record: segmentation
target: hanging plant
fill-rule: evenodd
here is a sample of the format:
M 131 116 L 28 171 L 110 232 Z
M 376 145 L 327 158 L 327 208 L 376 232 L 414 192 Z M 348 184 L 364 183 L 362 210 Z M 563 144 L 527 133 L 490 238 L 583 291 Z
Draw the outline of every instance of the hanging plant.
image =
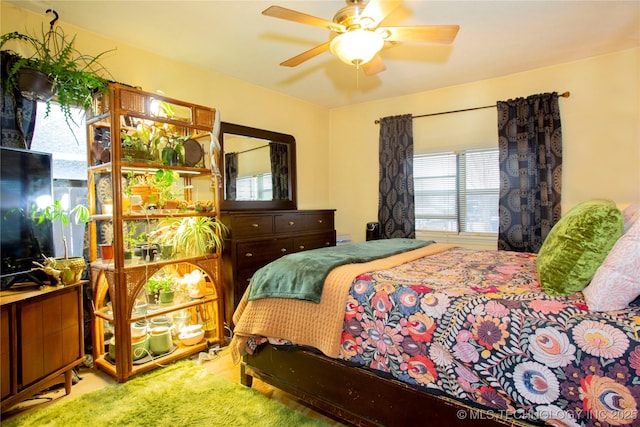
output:
M 77 126 L 72 115 L 72 108 L 81 108 L 85 111 L 93 106 L 93 95 L 99 92 L 106 93 L 109 81 L 100 74 L 110 76 L 107 70 L 99 63 L 99 59 L 110 50 L 94 56 L 81 53 L 75 47 L 76 36 L 69 37 L 61 27 L 53 27 L 58 18 L 56 11 L 47 10 L 54 13 L 56 18 L 51 21 L 49 31 L 45 32 L 44 26 L 38 36 L 16 32 L 4 33 L 0 38 L 0 49 L 6 49 L 5 45 L 14 46 L 24 46 L 31 52 L 30 56 L 22 56 L 11 50 L 7 50 L 13 57 L 8 69 L 8 74 L 5 86 L 7 92 L 18 91 L 28 99 L 46 101 L 47 108 L 46 115 L 50 113 L 50 101 L 54 93 L 70 129 L 72 123 Z M 42 94 L 39 88 L 26 88 L 20 86 L 28 75 L 34 76 L 40 73 L 46 75 L 51 85 L 48 89 L 49 94 Z

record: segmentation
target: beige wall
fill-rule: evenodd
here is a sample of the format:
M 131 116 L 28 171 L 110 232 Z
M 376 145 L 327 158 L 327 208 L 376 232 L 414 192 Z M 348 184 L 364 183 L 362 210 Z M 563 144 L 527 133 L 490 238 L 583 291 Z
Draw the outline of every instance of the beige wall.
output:
M 329 110 L 235 79 L 182 63 L 177 62 L 113 41 L 65 24 L 61 21 L 61 25 L 68 34 L 77 34 L 76 47 L 84 53 L 93 54 L 116 48 L 114 52 L 108 53 L 101 62 L 109 70 L 116 81 L 142 87 L 144 91 L 154 92 L 160 89 L 166 96 L 219 109 L 223 121 L 290 134 L 296 138 L 298 170 L 298 204 L 300 208 L 325 208 L 330 205 L 329 178 L 328 173 L 329 153 L 327 149 Z M 48 29 L 48 17 L 30 12 L 4 2 L 0 3 L 2 33 L 17 31 L 38 34 L 43 24 Z
M 364 241 L 366 222 L 377 220 L 378 186 L 378 127 L 373 121 L 381 117 L 409 113 L 417 115 L 493 104 L 497 101 L 549 91 L 571 91 L 571 98 L 560 100 L 564 144 L 563 211 L 581 201 L 590 198 L 610 198 L 621 204 L 640 199 L 640 48 L 484 81 L 329 110 L 219 74 L 174 61 L 105 39 L 74 27 L 68 27 L 66 31 L 78 34 L 77 42 L 80 50 L 91 54 L 115 48 L 103 61 L 117 81 L 140 86 L 147 91 L 161 90 L 168 96 L 218 108 L 224 121 L 291 134 L 297 139 L 298 203 L 300 209 L 337 208 L 336 225 L 339 234 L 350 234 L 353 241 Z M 414 120 L 415 152 L 428 152 L 470 146 L 495 146 L 497 137 L 495 109 L 476 111 Z M 43 17 L 1 2 L 1 32 L 39 30 L 42 24 L 49 25 Z
M 640 48 L 530 71 L 513 75 L 332 110 L 330 122 L 330 205 L 337 209 L 337 233 L 350 234 L 353 241 L 364 241 L 366 222 L 377 221 L 378 139 L 379 127 L 373 121 L 381 117 L 410 113 L 417 115 L 495 104 L 497 100 L 504 100 L 538 93 L 571 91 L 570 99 L 560 98 L 560 105 L 563 130 L 563 213 L 580 201 L 592 198 L 609 198 L 623 205 L 640 199 Z M 492 109 L 413 119 L 415 153 L 427 153 L 468 146 L 479 147 L 497 146 L 496 109 Z

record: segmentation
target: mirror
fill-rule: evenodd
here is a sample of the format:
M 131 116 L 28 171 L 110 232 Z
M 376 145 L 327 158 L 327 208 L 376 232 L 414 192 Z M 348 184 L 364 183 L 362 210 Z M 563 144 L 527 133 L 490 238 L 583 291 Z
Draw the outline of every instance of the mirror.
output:
M 262 210 L 297 209 L 296 192 L 296 163 L 295 140 L 292 135 L 263 130 L 230 123 L 222 122 L 220 130 L 220 141 L 222 148 L 222 169 L 223 180 L 221 210 Z

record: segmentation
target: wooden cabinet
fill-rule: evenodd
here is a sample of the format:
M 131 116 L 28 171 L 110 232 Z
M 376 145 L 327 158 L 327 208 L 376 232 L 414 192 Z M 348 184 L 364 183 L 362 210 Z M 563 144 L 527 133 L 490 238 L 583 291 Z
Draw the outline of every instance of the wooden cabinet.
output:
M 187 226 L 195 233 L 206 233 L 201 224 L 216 222 L 219 214 L 219 177 L 211 170 L 218 170 L 219 152 L 208 155 L 216 110 L 113 83 L 108 94 L 97 96 L 87 122 L 89 163 L 88 174 L 88 196 L 92 220 L 89 227 L 91 284 L 93 292 L 92 340 L 95 365 L 122 382 L 135 375 L 204 350 L 212 343 L 223 343 L 224 333 L 222 291 L 220 272 L 221 250 L 205 236 L 195 252 L 195 238 L 192 233 L 186 244 L 175 243 Z M 149 285 L 161 276 L 169 277 L 175 296 L 172 302 L 159 299 Z M 196 345 L 188 345 L 179 338 L 183 326 L 202 325 L 204 336 Z M 162 350 L 152 344 L 163 327 L 171 332 L 170 346 Z M 113 257 L 103 257 L 98 245 L 112 242 Z M 166 177 L 170 177 L 170 185 L 164 186 Z
M 285 210 L 281 211 L 222 211 L 221 220 L 230 230 L 223 254 L 223 267 L 226 290 L 226 307 L 225 316 L 229 325 L 234 311 L 246 289 L 252 276 L 257 269 L 286 254 L 307 250 L 336 245 L 336 234 L 334 226 L 334 210 Z
M 1 369 L 0 374 L 2 406 L 3 412 L 15 404 L 53 385 L 64 383 L 67 395 L 71 391 L 72 369 L 84 360 L 82 288 L 85 281 L 62 287 L 45 287 L 41 289 L 36 285 L 16 285 L 7 290 L 0 292 L 0 361 Z

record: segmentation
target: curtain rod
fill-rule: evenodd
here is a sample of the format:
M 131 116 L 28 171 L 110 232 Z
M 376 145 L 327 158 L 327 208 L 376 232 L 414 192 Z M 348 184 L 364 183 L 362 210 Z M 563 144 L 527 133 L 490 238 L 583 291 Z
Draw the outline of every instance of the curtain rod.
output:
M 269 147 L 268 143 L 267 145 L 265 145 L 253 148 L 248 149 L 243 151 L 237 152 L 234 153 L 236 154 L 240 154 L 245 153 L 256 150 L 264 148 Z
M 465 109 L 455 110 L 442 112 L 434 113 L 412 116 L 412 118 L 417 118 L 433 116 L 454 113 L 470 111 L 482 109 L 493 108 L 497 106 L 497 104 L 492 104 L 494 105 L 489 105 L 485 106 L 469 108 Z M 567 98 L 570 97 L 570 93 L 571 92 L 567 91 L 557 95 L 559 97 Z M 380 124 L 380 119 L 377 119 L 373 122 L 376 124 Z

